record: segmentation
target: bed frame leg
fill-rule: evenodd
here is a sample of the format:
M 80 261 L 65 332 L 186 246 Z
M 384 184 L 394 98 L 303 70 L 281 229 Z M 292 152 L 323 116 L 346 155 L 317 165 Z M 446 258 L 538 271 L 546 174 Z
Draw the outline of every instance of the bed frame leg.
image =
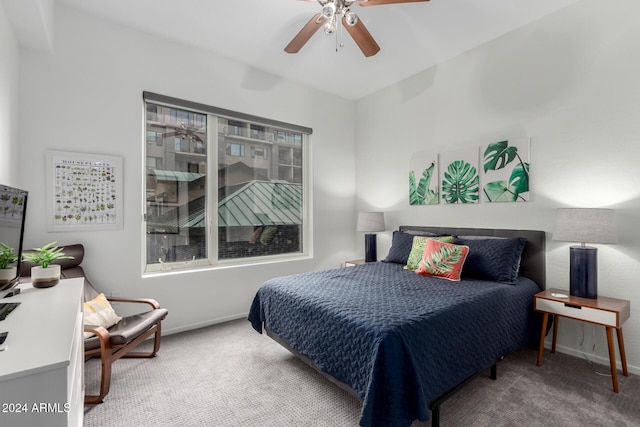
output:
M 440 404 L 442 403 L 468 382 L 480 373 L 480 371 L 472 375 L 433 401 L 429 404 L 429 408 L 431 411 L 431 427 L 439 427 L 440 416 Z M 490 377 L 493 381 L 497 379 L 497 363 L 505 357 L 503 356 L 495 362 L 490 366 Z
M 439 427 L 439 423 L 440 419 L 439 415 L 440 413 L 440 409 L 439 404 L 435 404 L 435 405 L 431 407 L 431 427 Z

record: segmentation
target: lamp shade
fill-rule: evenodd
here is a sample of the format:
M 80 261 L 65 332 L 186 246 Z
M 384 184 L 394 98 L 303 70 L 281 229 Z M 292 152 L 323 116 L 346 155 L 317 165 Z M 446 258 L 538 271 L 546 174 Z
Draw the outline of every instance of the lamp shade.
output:
M 618 243 L 617 227 L 614 209 L 590 208 L 562 208 L 557 211 L 556 223 L 553 233 L 552 240 L 585 243 Z
M 384 213 L 382 212 L 360 212 L 358 216 L 357 227 L 358 231 L 370 232 L 385 231 Z

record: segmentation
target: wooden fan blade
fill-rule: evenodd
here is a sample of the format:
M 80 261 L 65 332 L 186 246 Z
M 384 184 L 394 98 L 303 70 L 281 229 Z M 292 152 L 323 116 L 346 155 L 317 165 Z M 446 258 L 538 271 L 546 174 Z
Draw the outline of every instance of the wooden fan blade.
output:
M 322 16 L 322 14 L 318 13 L 307 23 L 291 41 L 285 48 L 284 51 L 291 54 L 298 52 L 315 33 L 322 25 L 324 18 L 320 19 Z
M 354 26 L 349 26 L 346 22 L 344 16 L 342 22 L 344 27 L 349 33 L 363 53 L 367 57 L 375 55 L 380 49 L 380 48 L 360 19 L 357 22 Z
M 357 4 L 360 6 L 373 6 L 378 5 L 397 4 L 401 3 L 420 2 L 426 2 L 430 0 L 365 0 L 367 1 L 362 1 Z

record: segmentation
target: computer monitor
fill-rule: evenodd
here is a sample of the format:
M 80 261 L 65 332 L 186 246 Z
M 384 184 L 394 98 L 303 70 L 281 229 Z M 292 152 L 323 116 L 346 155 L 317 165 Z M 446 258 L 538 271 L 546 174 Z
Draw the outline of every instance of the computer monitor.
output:
M 4 291 L 12 288 L 18 285 L 20 277 L 20 269 L 22 254 L 25 222 L 27 203 L 28 191 L 9 186 L 0 184 L 0 241 L 13 250 L 13 252 L 17 257 L 17 261 L 8 264 L 0 276 L 0 291 Z

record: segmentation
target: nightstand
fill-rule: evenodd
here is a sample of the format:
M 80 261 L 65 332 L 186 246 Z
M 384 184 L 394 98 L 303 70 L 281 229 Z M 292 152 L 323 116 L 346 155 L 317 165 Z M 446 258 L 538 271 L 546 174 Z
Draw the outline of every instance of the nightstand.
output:
M 606 328 L 610 366 L 614 392 L 619 392 L 613 337 L 613 330 L 616 330 L 623 375 L 628 376 L 626 359 L 622 329 L 622 325 L 630 316 L 630 301 L 605 297 L 599 297 L 594 299 L 571 296 L 567 298 L 560 298 L 552 296 L 553 293 L 569 295 L 568 290 L 554 289 L 549 289 L 534 295 L 534 309 L 543 313 L 543 319 L 537 361 L 537 366 L 541 366 L 544 347 L 544 341 L 549 315 L 553 316 L 554 320 L 552 347 L 551 352 L 555 354 L 558 325 L 560 317 L 565 317 L 600 325 Z
M 357 260 L 345 261 L 344 266 L 347 267 L 353 267 L 353 266 L 365 264 L 365 260 L 363 259 L 359 259 L 361 260 Z

